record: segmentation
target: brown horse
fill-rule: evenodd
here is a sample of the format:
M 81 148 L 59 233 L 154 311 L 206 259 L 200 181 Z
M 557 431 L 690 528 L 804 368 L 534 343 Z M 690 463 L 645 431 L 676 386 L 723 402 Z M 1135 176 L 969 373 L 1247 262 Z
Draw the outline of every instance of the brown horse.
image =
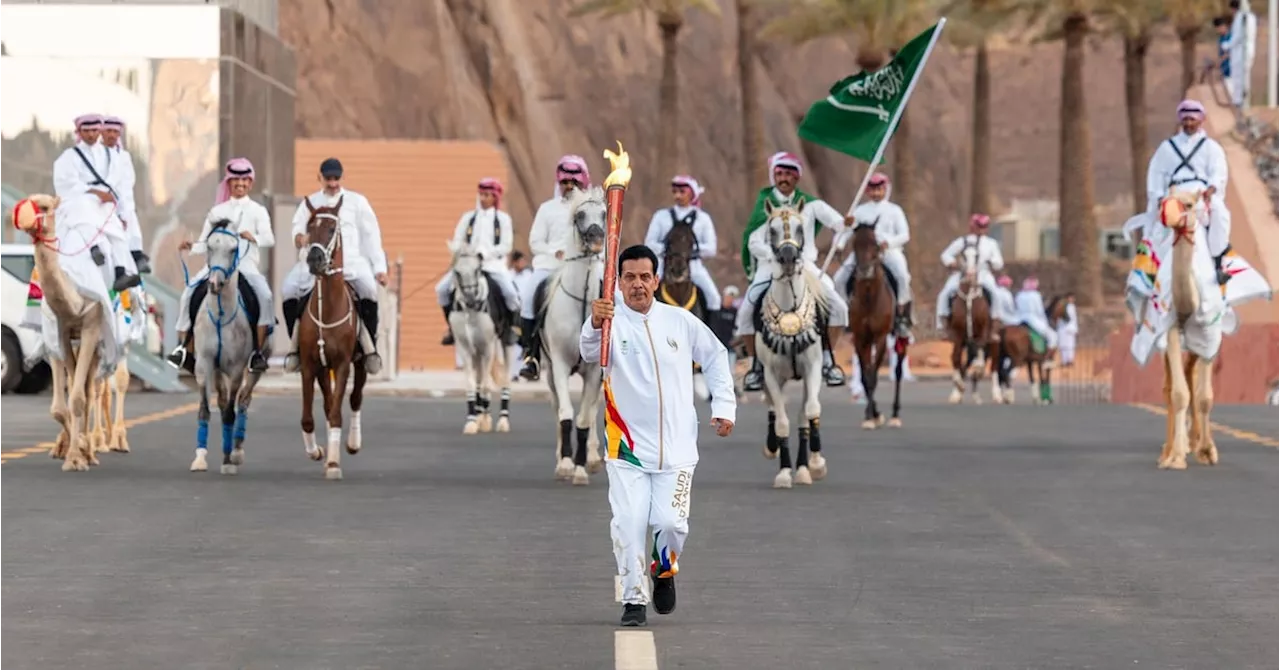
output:
M 353 362 L 356 353 L 360 325 L 354 290 L 344 281 L 342 236 L 339 231 L 339 213 L 343 203 L 341 197 L 333 207 L 314 207 L 309 200 L 304 200 L 310 213 L 306 229 L 306 241 L 309 246 L 306 261 L 310 273 L 316 278 L 312 292 L 304 301 L 303 315 L 297 323 L 303 398 L 303 415 L 301 421 L 304 442 L 308 455 L 315 461 L 325 457 L 326 479 L 342 479 L 339 443 L 341 439 L 343 398 L 353 363 L 355 368 L 355 378 L 351 397 L 352 423 L 346 445 L 348 453 L 356 454 L 361 446 L 360 413 L 367 374 L 362 360 Z M 315 385 L 318 380 L 323 398 L 328 429 L 327 446 L 323 451 L 317 447 L 314 433 L 315 423 L 312 411 Z
M 1012 370 L 1021 365 L 1026 365 L 1029 383 L 1038 385 L 1038 393 L 1033 396 L 1035 404 L 1052 404 L 1051 375 L 1051 363 L 1056 350 L 1034 351 L 1030 327 L 1026 325 L 1008 325 L 999 329 L 998 353 L 992 359 L 1002 397 L 996 400 L 1007 404 L 1014 404 L 1014 394 L 1009 377 Z M 1066 297 L 1060 295 L 1052 298 L 1045 311 L 1049 327 L 1056 328 L 1066 317 Z
M 668 233 L 663 243 L 663 268 L 661 281 L 656 296 L 662 302 L 683 308 L 693 313 L 701 320 L 705 322 L 707 317 L 706 300 L 692 280 L 690 270 L 690 263 L 698 251 L 698 243 L 692 226 L 677 222 Z
M 977 271 L 966 253 L 966 263 L 958 289 L 950 300 L 950 316 L 947 322 L 947 330 L 953 345 L 952 356 L 954 388 L 948 400 L 954 405 L 963 401 L 966 375 L 970 377 L 975 403 L 982 403 L 977 391 L 978 384 L 986 365 L 987 351 L 990 343 L 991 319 L 990 303 L 977 279 Z
M 853 233 L 853 249 L 856 269 L 847 288 L 849 312 L 849 325 L 861 370 L 862 383 L 867 401 L 863 429 L 873 429 L 885 423 L 884 417 L 879 413 L 875 399 L 878 372 L 887 354 L 885 343 L 895 323 L 896 300 L 882 262 L 882 249 L 875 235 L 876 223 L 857 224 Z M 895 348 L 898 354 L 892 415 L 888 425 L 900 428 L 900 391 L 906 340 L 900 337 L 895 339 Z

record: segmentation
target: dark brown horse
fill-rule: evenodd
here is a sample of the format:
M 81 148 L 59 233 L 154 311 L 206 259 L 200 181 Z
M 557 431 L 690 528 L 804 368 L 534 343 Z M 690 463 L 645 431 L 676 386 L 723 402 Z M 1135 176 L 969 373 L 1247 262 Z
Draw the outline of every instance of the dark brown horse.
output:
M 964 398 L 966 376 L 970 377 L 975 403 L 982 403 L 977 391 L 978 383 L 986 367 L 986 360 L 991 337 L 991 316 L 990 303 L 977 278 L 977 269 L 973 259 L 976 255 L 976 248 L 973 254 L 963 254 L 965 261 L 958 289 L 950 301 L 950 314 L 946 328 L 953 345 L 952 356 L 954 388 L 948 400 L 953 404 L 959 404 Z
M 895 323 L 896 301 L 882 263 L 882 249 L 875 233 L 876 223 L 860 223 L 853 231 L 853 251 L 856 269 L 851 278 L 848 297 L 849 325 L 861 370 L 861 379 L 867 401 L 863 429 L 875 429 L 886 422 L 879 412 L 874 398 L 879 372 L 887 353 L 885 343 Z M 895 338 L 895 348 L 898 354 L 892 412 L 891 427 L 901 427 L 900 400 L 901 381 L 906 342 L 905 338 Z
M 701 320 L 705 322 L 707 317 L 706 300 L 692 280 L 690 269 L 690 263 L 697 254 L 698 242 L 692 226 L 677 221 L 667 235 L 663 243 L 663 268 L 661 280 L 656 296 L 662 302 L 683 308 L 693 313 Z
M 1051 362 L 1056 350 L 1045 349 L 1037 352 L 1033 346 L 1030 326 L 1025 325 L 1008 325 L 999 330 L 999 352 L 995 358 L 996 374 L 1002 397 L 997 401 L 1013 405 L 1014 395 L 1009 377 L 1012 370 L 1021 365 L 1026 365 L 1029 383 L 1033 384 L 1033 392 L 1038 381 L 1038 393 L 1033 395 L 1034 404 L 1049 404 L 1053 403 L 1051 385 Z M 1056 328 L 1061 321 L 1065 320 L 1067 301 L 1063 295 L 1052 297 L 1045 311 L 1049 327 Z
M 309 200 L 304 200 L 310 213 L 306 229 L 306 242 L 309 246 L 305 262 L 316 281 L 312 292 L 304 302 L 303 314 L 297 323 L 303 399 L 302 431 L 307 452 L 314 461 L 325 457 L 326 479 L 341 479 L 340 448 L 343 398 L 357 348 L 359 320 L 355 293 L 343 277 L 343 249 L 339 223 L 342 198 L 333 207 L 314 207 Z M 361 361 L 355 361 L 355 378 L 351 397 L 352 421 L 346 446 L 349 453 L 356 454 L 361 446 L 360 412 L 367 373 Z M 315 423 L 312 411 L 315 385 L 318 380 L 323 398 L 328 429 L 326 450 L 317 448 L 314 432 Z

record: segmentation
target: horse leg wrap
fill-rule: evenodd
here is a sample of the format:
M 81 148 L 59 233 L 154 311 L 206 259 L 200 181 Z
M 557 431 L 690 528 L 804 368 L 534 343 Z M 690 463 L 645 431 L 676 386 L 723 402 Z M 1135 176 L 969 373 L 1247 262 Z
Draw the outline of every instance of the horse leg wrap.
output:
M 561 458 L 573 458 L 573 444 L 572 439 L 573 423 L 572 419 L 560 420 Z
M 488 414 L 490 410 L 490 398 L 486 395 L 482 395 L 477 398 L 477 404 L 481 414 Z
M 509 416 L 510 389 L 504 388 L 501 393 L 500 416 Z
M 473 392 L 468 392 L 466 403 L 467 409 L 467 419 L 474 419 L 477 415 L 477 395 Z
M 807 467 L 808 463 L 809 444 L 810 438 L 810 432 L 808 426 L 801 426 L 798 431 L 799 436 L 798 443 L 798 447 L 796 461 L 796 467 Z
M 234 438 L 237 444 L 242 443 L 246 436 L 247 420 L 247 408 L 240 408 L 237 412 L 234 428 Z
M 207 449 L 207 444 L 209 428 L 209 424 L 208 419 L 198 419 L 197 437 L 196 435 L 198 449 Z
M 810 442 L 809 447 L 811 452 L 821 452 L 821 444 L 819 428 L 820 419 L 814 418 L 809 421 Z
M 770 453 L 776 453 L 779 448 L 779 442 L 775 432 L 776 418 L 776 413 L 771 410 L 768 414 L 768 422 L 766 442 L 766 447 Z
M 234 423 L 222 423 L 222 444 L 224 456 L 228 456 L 232 450 L 234 429 Z
M 587 444 L 590 428 L 576 428 L 577 446 L 574 457 L 574 463 L 578 466 L 586 466 Z
M 792 461 L 789 446 L 789 437 L 778 437 L 777 440 L 778 450 L 780 453 L 780 469 L 788 469 L 792 468 Z

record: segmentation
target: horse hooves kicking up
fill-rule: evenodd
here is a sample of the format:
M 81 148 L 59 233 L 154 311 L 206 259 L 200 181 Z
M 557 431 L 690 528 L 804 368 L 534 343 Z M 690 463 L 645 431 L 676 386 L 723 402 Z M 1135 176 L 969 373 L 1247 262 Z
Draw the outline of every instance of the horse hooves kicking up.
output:
M 233 463 L 225 463 L 221 465 L 221 474 L 226 475 L 238 475 L 238 466 Z
M 190 472 L 202 472 L 207 471 L 208 468 L 206 458 L 207 451 L 204 449 L 197 449 L 197 453 L 190 466 Z
M 792 488 L 793 479 L 791 469 L 784 469 L 779 471 L 774 480 L 773 484 L 773 488 L 780 489 L 788 489 Z
M 576 466 L 573 472 L 571 481 L 573 486 L 584 486 L 589 484 L 589 476 L 585 467 L 581 466 Z
M 794 483 L 800 485 L 812 485 L 813 481 L 808 466 L 801 466 L 795 470 Z

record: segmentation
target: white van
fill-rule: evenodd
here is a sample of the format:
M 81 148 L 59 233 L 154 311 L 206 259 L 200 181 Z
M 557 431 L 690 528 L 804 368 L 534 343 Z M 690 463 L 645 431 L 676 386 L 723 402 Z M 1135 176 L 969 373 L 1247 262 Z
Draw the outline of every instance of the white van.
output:
M 3 392 L 38 393 L 48 388 L 51 381 L 50 369 L 44 359 L 41 335 L 32 329 L 19 327 L 25 312 L 28 286 L 35 264 L 33 247 L 29 244 L 0 244 L 0 260 L 3 289 L 0 317 L 2 321 L 3 355 L 0 359 L 0 388 Z

